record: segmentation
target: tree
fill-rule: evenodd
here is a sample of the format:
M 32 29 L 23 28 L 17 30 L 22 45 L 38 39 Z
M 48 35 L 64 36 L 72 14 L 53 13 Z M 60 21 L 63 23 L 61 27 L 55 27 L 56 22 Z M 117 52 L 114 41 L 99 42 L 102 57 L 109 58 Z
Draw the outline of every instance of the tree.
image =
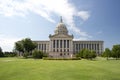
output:
M 87 59 L 91 59 L 91 60 L 96 57 L 96 52 L 92 50 L 84 49 L 83 49 L 75 56 L 78 57 L 79 57 Z
M 0 57 L 4 57 L 4 55 L 2 51 L 2 48 L 0 46 Z
M 112 52 L 112 56 L 116 58 L 116 61 L 119 57 L 120 59 L 120 45 L 116 44 L 118 45 L 113 45 Z
M 31 52 L 32 54 L 32 50 L 33 50 L 37 47 L 36 43 L 35 43 L 29 38 L 24 38 L 26 39 L 22 39 L 22 40 L 15 43 L 15 50 L 16 50 L 23 53 L 23 56 L 27 58 L 28 54 L 29 56 Z
M 15 43 L 15 50 L 19 51 L 20 52 L 24 53 L 24 47 L 22 41 L 19 41 Z
M 83 54 L 85 53 L 83 53 L 85 49 L 83 49 L 79 51 L 76 55 L 76 57 L 80 57 L 83 58 Z
M 87 59 L 91 57 L 90 53 L 91 55 L 91 52 L 87 49 L 86 48 L 83 52 L 83 58 Z
M 22 42 L 23 46 L 25 51 L 29 53 L 29 52 L 33 50 L 38 46 L 34 43 L 33 43 L 31 39 L 27 38 L 25 39 L 23 39 Z
M 96 52 L 93 50 L 91 50 L 91 59 L 96 57 Z
M 107 57 L 107 61 L 110 56 L 111 58 L 111 50 L 109 48 L 105 48 L 105 50 L 103 54 L 104 57 Z

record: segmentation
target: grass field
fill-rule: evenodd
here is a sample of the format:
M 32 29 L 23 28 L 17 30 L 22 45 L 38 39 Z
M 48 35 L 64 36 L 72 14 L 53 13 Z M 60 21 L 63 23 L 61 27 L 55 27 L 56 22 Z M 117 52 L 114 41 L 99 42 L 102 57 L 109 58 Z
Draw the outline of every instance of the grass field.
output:
M 0 80 L 120 80 L 120 60 L 110 60 L 108 61 L 104 59 L 99 59 L 94 61 L 86 60 L 70 60 L 66 61 L 62 60 L 39 60 L 29 59 L 11 58 L 0 58 Z

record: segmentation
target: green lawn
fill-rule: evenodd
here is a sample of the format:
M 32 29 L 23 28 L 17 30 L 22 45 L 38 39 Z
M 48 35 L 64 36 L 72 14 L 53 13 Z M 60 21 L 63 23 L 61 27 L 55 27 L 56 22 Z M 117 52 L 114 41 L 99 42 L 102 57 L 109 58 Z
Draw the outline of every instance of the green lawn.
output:
M 102 59 L 100 57 L 100 61 L 99 59 L 94 61 L 86 60 L 70 60 L 66 61 L 62 60 L 39 60 L 29 59 L 11 58 L 0 58 L 0 80 L 120 80 L 120 60 L 112 60 L 106 61 L 108 60 Z

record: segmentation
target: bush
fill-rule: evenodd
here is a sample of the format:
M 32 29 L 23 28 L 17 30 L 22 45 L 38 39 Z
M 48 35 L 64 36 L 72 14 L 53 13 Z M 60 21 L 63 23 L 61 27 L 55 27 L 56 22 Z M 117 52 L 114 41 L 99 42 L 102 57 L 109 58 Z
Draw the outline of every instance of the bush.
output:
M 0 52 L 0 57 L 4 57 L 4 56 L 3 52 Z
M 44 57 L 44 53 L 41 51 L 34 50 L 32 56 L 33 54 L 33 58 L 42 59 Z
M 76 58 L 55 58 L 45 57 L 42 59 L 47 60 L 81 60 L 81 58 L 80 57 Z
M 18 53 L 12 52 L 4 52 L 4 56 L 7 57 L 15 57 L 17 54 Z
M 2 48 L 0 46 L 0 57 L 4 57 L 4 55 L 2 51 Z

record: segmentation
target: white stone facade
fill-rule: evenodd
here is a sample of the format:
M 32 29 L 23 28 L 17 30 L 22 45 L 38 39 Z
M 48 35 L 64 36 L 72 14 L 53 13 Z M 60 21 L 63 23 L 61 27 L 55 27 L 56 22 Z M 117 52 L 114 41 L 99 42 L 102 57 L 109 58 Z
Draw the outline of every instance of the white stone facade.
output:
M 47 41 L 33 41 L 36 42 L 38 46 L 37 45 L 37 50 L 44 51 L 42 52 L 48 53 L 49 57 L 60 58 L 60 57 L 67 58 L 73 57 L 74 55 L 75 54 L 81 50 L 82 49 L 87 49 L 96 51 L 96 55 L 97 53 L 98 55 L 102 53 L 103 51 L 104 46 L 103 45 L 104 42 L 102 41 L 80 41 L 82 40 L 78 41 L 73 41 L 73 35 L 69 35 L 68 32 L 68 31 L 65 25 L 62 21 L 62 18 L 59 24 L 58 24 L 55 30 L 55 33 L 53 35 L 49 35 L 49 39 L 51 40 Z

